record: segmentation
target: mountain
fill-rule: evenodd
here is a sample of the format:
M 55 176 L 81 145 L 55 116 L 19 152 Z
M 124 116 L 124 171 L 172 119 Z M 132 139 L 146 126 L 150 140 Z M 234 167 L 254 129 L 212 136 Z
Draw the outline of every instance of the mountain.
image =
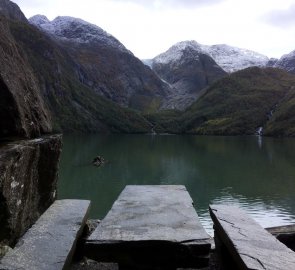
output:
M 275 67 L 275 66 L 279 59 L 275 58 L 270 58 L 266 65 L 266 67 Z
M 264 135 L 285 136 L 294 136 L 295 112 L 294 76 L 282 70 L 270 68 L 249 68 L 228 74 L 219 65 L 231 64 L 227 67 L 238 68 L 251 63 L 259 65 L 260 60 L 268 60 L 262 57 L 254 63 L 249 60 L 250 53 L 245 53 L 247 61 L 243 62 L 242 50 L 232 50 L 227 45 L 205 46 L 193 41 L 182 42 L 172 46 L 169 50 L 144 64 L 138 59 L 115 38 L 96 26 L 79 19 L 68 17 L 59 17 L 50 22 L 45 16 L 38 15 L 30 19 L 30 24 L 25 20 L 11 1 L 0 0 L 1 15 L 0 40 L 0 75 L 1 90 L 0 94 L 1 136 L 9 136 L 17 131 L 20 136 L 30 137 L 52 131 L 50 119 L 52 117 L 54 130 L 66 132 L 100 132 L 145 133 L 153 129 L 159 132 L 230 135 L 255 134 L 259 129 Z M 282 59 L 277 61 L 272 59 L 267 63 L 277 65 Z M 166 110 L 159 113 L 159 109 L 176 109 L 182 110 Z
M 21 54 L 26 61 L 28 73 L 23 69 L 23 76 L 30 76 L 30 69 L 35 77 L 35 87 L 44 100 L 53 121 L 53 127 L 55 131 L 72 132 L 108 132 L 145 133 L 150 131 L 151 127 L 150 123 L 136 111 L 120 106 L 120 105 L 147 110 L 155 110 L 159 105 L 168 88 L 157 76 L 118 41 L 100 28 L 78 19 L 66 17 L 58 17 L 52 24 L 51 28 L 53 32 L 42 30 L 38 26 L 52 23 L 45 17 L 39 16 L 33 18 L 37 26 L 30 25 L 23 15 L 17 15 L 20 10 L 13 2 L 1 0 L 0 4 L 1 12 L 7 19 L 8 28 L 15 43 L 15 47 L 20 48 Z M 2 65 L 2 71 L 15 75 L 8 65 Z M 25 108 L 17 108 L 23 110 L 26 121 L 33 123 Z M 5 40 L 1 45 L 5 48 L 10 46 L 9 40 Z M 1 108 L 5 108 L 7 101 L 4 97 L 1 101 Z M 17 84 L 17 80 L 10 78 L 9 84 Z M 28 98 L 28 96 L 19 91 L 20 98 Z M 35 114 L 42 119 L 42 114 L 36 109 Z M 6 125 L 10 123 L 8 115 L 3 114 L 7 120 Z M 13 88 L 17 93 L 19 89 Z M 11 61 L 11 67 L 15 63 Z M 2 131 L 6 133 L 4 126 Z M 13 111 L 10 116 L 13 118 Z
M 205 45 L 201 44 L 195 41 L 185 41 L 177 43 L 174 47 L 184 46 L 186 43 L 188 46 L 192 46 L 201 53 L 209 55 L 222 69 L 229 73 L 231 73 L 243 69 L 254 66 L 262 67 L 266 66 L 269 60 L 267 56 L 261 54 L 253 51 L 236 47 L 230 46 L 225 44 L 211 45 L 213 46 Z M 149 65 L 155 61 L 157 61 L 158 56 L 151 60 L 148 59 L 142 60 Z M 173 52 L 171 51 L 170 57 L 173 58 Z
M 7 18 L 11 20 L 16 20 L 18 21 L 27 22 L 27 20 L 25 16 L 21 10 L 18 6 L 18 5 L 14 3 L 9 0 L 0 0 L 0 15 L 2 15 Z
M 262 133 L 267 136 L 284 137 L 288 136 L 289 137 L 295 137 L 295 89 L 294 82 L 290 89 L 279 103 L 275 107 L 269 114 L 269 120 Z
M 279 69 L 252 67 L 233 73 L 226 77 L 215 82 L 195 103 L 182 113 L 170 111 L 149 116 L 149 120 L 154 124 L 156 131 L 161 132 L 202 134 L 213 135 L 254 135 L 259 129 L 264 135 L 281 136 L 295 136 L 295 76 Z
M 17 43 L 13 37 L 9 28 L 9 23 L 5 18 L 0 16 L 0 102 L 0 114 L 1 118 L 0 125 L 0 137 L 8 137 L 12 136 L 16 137 L 29 138 L 38 136 L 51 131 L 51 119 L 44 103 L 41 97 L 36 78 L 23 49 L 19 47 Z
M 128 50 L 115 38 L 96 25 L 91 24 L 80 19 L 69 17 L 58 17 L 51 22 L 44 16 L 38 15 L 29 19 L 29 22 L 48 35 L 64 49 L 75 62 L 77 77 L 81 83 L 94 91 L 94 92 L 123 106 L 145 111 L 155 110 L 159 108 L 163 99 L 169 93 L 169 87 L 158 78 L 150 68 L 146 66 Z
M 173 90 L 173 94 L 168 97 L 170 98 L 166 101 L 165 108 L 171 108 L 184 109 L 197 99 L 203 89 L 217 80 L 225 76 L 226 72 L 222 70 L 210 56 L 203 51 L 197 42 L 190 41 L 188 42 L 180 42 L 173 46 L 164 53 L 160 54 L 152 60 L 152 69 L 156 72 L 158 76 L 162 78 L 164 82 L 168 83 Z
M 274 62 L 272 66 L 276 68 L 280 68 L 285 70 L 291 73 L 295 74 L 295 50 L 287 54 L 283 55 L 280 59 L 275 62 Z
M 218 45 L 214 45 L 210 46 L 206 45 L 201 45 L 202 50 L 212 57 L 217 63 L 220 66 L 227 72 L 231 73 L 240 70 L 250 67 L 254 66 L 263 67 L 267 64 L 269 60 L 268 57 L 253 51 L 230 46 L 225 44 L 220 44 Z
M 60 16 L 56 17 L 53 21 L 49 21 L 47 17 L 43 15 L 35 15 L 28 20 L 33 25 L 34 25 L 42 31 L 43 31 L 62 41 L 66 41 L 81 44 L 98 43 L 102 45 L 111 47 L 115 49 L 132 55 L 132 53 L 125 48 L 123 44 L 118 41 L 118 40 L 98 26 L 91 24 L 81 19 L 67 16 Z
M 24 50 L 37 77 L 39 88 L 46 103 L 52 115 L 55 130 L 66 132 L 81 132 L 85 133 L 90 132 L 125 132 L 129 133 L 146 132 L 150 131 L 150 124 L 138 113 L 130 109 L 124 108 L 101 95 L 85 84 L 81 79 L 81 67 L 72 57 L 65 48 L 35 27 L 25 23 L 14 21 L 10 23 L 11 32 L 18 43 Z
M 163 81 L 169 84 L 172 89 L 172 92 L 163 104 L 161 109 L 177 109 L 184 110 L 200 97 L 200 95 L 204 92 L 206 87 L 210 86 L 214 82 L 222 77 L 226 76 L 226 72 L 231 73 L 248 67 L 255 66 L 264 67 L 269 63 L 269 59 L 265 56 L 249 50 L 238 48 L 223 44 L 210 46 L 201 44 L 195 41 L 183 41 L 174 45 L 165 52 L 152 59 L 148 59 L 142 60 L 144 64 L 151 67 Z

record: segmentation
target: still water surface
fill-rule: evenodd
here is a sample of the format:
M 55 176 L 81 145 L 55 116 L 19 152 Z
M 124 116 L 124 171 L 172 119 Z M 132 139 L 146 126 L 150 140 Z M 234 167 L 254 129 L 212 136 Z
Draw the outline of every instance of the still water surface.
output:
M 182 136 L 170 135 L 164 136 L 142 135 L 83 135 L 79 136 L 64 136 L 64 143 L 60 167 L 59 198 L 80 198 L 92 200 L 91 218 L 100 218 L 104 217 L 124 187 L 129 184 L 180 184 L 185 185 L 194 201 L 197 212 L 203 225 L 210 234 L 212 234 L 212 223 L 208 211 L 208 204 L 227 204 L 236 205 L 244 209 L 258 221 L 262 226 L 267 227 L 295 223 L 295 139 L 279 139 L 255 137 L 218 137 L 196 136 Z M 102 167 L 95 167 L 90 163 L 97 154 L 102 156 L 110 162 Z

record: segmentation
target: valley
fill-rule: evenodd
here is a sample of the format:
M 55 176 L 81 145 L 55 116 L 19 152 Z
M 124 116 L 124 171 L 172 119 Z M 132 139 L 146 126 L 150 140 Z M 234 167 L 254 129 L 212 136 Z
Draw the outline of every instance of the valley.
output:
M 15 41 L 22 49 L 37 78 L 38 88 L 53 121 L 54 131 L 88 133 L 149 133 L 154 125 L 157 133 L 180 133 L 220 135 L 252 135 L 257 133 L 258 128 L 262 127 L 261 135 L 274 136 L 294 136 L 294 110 L 293 101 L 294 97 L 293 82 L 294 53 L 286 54 L 280 59 L 272 59 L 255 52 L 230 46 L 225 44 L 208 46 L 192 40 L 179 42 L 155 58 L 142 61 L 134 56 L 120 41 L 99 27 L 77 18 L 60 16 L 51 21 L 42 15 L 37 15 L 27 20 L 17 6 L 9 5 L 3 0 L 6 4 L 2 19 L 7 24 Z M 272 117 L 268 119 L 271 111 Z

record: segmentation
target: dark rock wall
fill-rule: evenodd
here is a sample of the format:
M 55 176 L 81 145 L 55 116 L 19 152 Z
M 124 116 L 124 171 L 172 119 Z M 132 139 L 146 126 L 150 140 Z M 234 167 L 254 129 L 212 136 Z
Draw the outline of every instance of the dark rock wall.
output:
M 10 32 L 6 18 L 0 16 L 0 114 L 0 137 L 16 136 L 28 138 L 39 136 L 42 134 L 51 132 L 51 123 L 50 118 L 40 94 L 34 75 L 27 58 L 25 54 L 22 50 L 16 43 Z
M 38 218 L 52 203 L 55 199 L 56 195 L 57 174 L 58 164 L 61 146 L 61 136 L 56 135 L 30 140 L 18 141 L 6 144 L 0 148 L 0 244 L 14 244 L 15 240 L 19 238 Z
M 38 85 L 27 55 L 15 40 L 11 34 L 9 26 L 9 20 L 17 20 L 23 22 L 28 22 L 15 4 L 7 0 L 0 0 L 0 245 L 14 245 L 19 237 L 23 235 L 26 231 L 52 203 L 55 199 L 56 195 L 58 165 L 61 148 L 61 135 L 42 136 L 52 131 L 51 119 L 43 102 Z

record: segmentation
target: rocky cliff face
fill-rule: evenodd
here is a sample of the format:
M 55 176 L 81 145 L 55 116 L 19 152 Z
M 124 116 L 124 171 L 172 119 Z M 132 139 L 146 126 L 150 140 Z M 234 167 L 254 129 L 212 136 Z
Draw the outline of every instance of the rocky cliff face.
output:
M 15 141 L 1 146 L 0 151 L 0 244 L 12 245 L 38 218 L 52 203 L 56 197 L 57 174 L 59 157 L 61 148 L 61 136 L 49 136 L 30 140 L 20 141 Z
M 11 34 L 8 23 L 4 17 L 0 17 L 0 103 L 0 114 L 1 118 L 0 125 L 0 137 L 17 136 L 29 138 L 38 136 L 43 133 L 47 133 L 51 132 L 51 123 L 50 118 L 40 94 L 33 72 L 23 50 L 18 46 Z
M 153 59 L 152 66 L 153 70 L 165 81 L 172 87 L 173 93 L 169 98 L 165 105 L 165 107 L 171 108 L 184 109 L 197 99 L 203 89 L 210 85 L 210 84 L 226 75 L 226 73 L 208 54 L 204 53 L 201 47 L 198 43 L 192 41 L 190 42 L 181 42 L 171 47 L 169 50 Z
M 52 131 L 51 120 L 43 102 L 38 85 L 26 53 L 15 40 L 11 33 L 11 24 L 16 23 L 24 24 L 24 20 L 15 5 L 9 1 L 0 1 L 0 8 L 9 12 L 3 13 L 6 17 L 0 15 L 0 245 L 12 245 L 36 220 L 50 205 L 54 201 L 56 194 L 57 170 L 61 145 L 61 136 L 39 137 Z
M 115 38 L 99 27 L 91 24 L 80 19 L 69 17 L 58 17 L 50 22 L 45 16 L 37 15 L 28 20 L 39 29 L 50 36 L 56 42 L 63 47 L 74 61 L 76 68 L 76 75 L 81 83 L 92 90 L 96 93 L 121 105 L 121 106 L 134 108 L 140 110 L 148 110 L 152 106 L 159 107 L 162 99 L 168 94 L 169 87 L 164 83 L 147 67 L 129 51 Z

